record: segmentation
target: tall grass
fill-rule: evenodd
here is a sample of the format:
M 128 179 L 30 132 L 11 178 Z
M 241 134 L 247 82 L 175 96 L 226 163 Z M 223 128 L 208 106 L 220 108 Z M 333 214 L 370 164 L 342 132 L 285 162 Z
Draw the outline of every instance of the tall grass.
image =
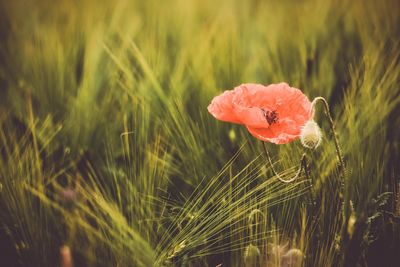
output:
M 0 254 L 4 261 L 14 260 L 16 266 L 54 266 L 60 263 L 59 248 L 64 245 L 72 248 L 75 266 L 280 266 L 284 264 L 278 250 L 298 248 L 302 253 L 302 266 L 394 266 L 399 237 L 399 110 L 400 105 L 399 66 L 400 7 L 396 1 L 278 1 L 152 1 L 39 1 L 1 1 L 0 10 L 0 154 L 0 226 L 1 246 L 10 253 Z M 275 83 L 282 81 L 301 89 L 311 99 L 321 95 L 329 101 L 346 166 L 346 181 L 342 184 L 333 137 L 322 107 L 317 107 L 317 120 L 323 131 L 323 142 L 316 150 L 306 152 L 309 172 L 290 184 L 283 184 L 273 173 L 263 154 L 261 143 L 249 135 L 243 127 L 216 121 L 205 109 L 213 96 L 244 82 Z M 304 148 L 297 141 L 283 146 L 268 145 L 280 175 L 289 178 L 295 174 Z M 344 192 L 348 192 L 351 205 L 349 214 L 343 214 Z M 387 248 L 382 252 L 379 247 L 380 242 Z

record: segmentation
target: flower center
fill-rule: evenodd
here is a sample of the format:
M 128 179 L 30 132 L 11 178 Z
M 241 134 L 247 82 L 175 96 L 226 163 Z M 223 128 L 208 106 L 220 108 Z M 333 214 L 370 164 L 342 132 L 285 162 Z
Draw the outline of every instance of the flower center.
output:
M 279 117 L 277 116 L 279 115 L 277 111 L 276 110 L 270 111 L 266 110 L 262 108 L 261 108 L 263 115 L 266 119 L 269 125 L 271 125 L 278 122 Z

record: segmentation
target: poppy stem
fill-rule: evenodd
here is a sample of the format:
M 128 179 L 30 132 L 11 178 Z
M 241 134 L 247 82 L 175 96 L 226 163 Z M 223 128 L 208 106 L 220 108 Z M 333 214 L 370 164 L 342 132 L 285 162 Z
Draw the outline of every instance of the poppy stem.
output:
M 338 137 L 330 111 L 329 105 L 325 98 L 321 97 L 317 97 L 312 101 L 311 105 L 313 114 L 311 115 L 314 117 L 315 108 L 316 102 L 320 101 L 324 104 L 325 112 L 326 115 L 329 121 L 330 126 L 334 139 L 335 146 L 338 158 L 341 166 L 342 177 L 344 180 L 345 174 L 345 169 L 344 162 Z
M 345 238 L 347 235 L 347 230 L 348 220 L 350 213 L 350 208 L 349 189 L 346 185 L 346 173 L 344 161 L 341 148 L 338 137 L 332 117 L 330 111 L 329 105 L 325 98 L 321 97 L 317 97 L 311 102 L 312 110 L 313 114 L 312 115 L 314 118 L 315 106 L 318 101 L 322 102 L 325 110 L 325 114 L 329 121 L 331 131 L 333 135 L 336 151 L 340 166 L 341 180 L 341 188 L 342 194 L 344 191 L 343 214 L 344 221 L 343 223 L 341 233 L 341 242 L 343 243 Z
M 287 180 L 283 179 L 279 173 L 275 170 L 273 165 L 272 160 L 269 153 L 267 148 L 265 142 L 262 142 L 264 151 L 265 154 L 268 159 L 270 165 L 274 175 L 282 182 L 285 183 L 290 183 L 296 180 L 300 175 L 303 168 L 304 168 L 306 174 L 307 180 L 309 177 L 309 173 L 308 173 L 306 157 L 306 153 L 303 153 L 301 160 L 299 169 L 296 174 L 293 178 Z

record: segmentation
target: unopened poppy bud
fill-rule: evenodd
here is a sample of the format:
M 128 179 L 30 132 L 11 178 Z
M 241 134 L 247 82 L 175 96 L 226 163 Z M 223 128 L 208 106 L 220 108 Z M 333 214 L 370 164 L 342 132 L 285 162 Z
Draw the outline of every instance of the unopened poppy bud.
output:
M 78 199 L 78 195 L 77 191 L 72 188 L 68 187 L 69 188 L 64 188 L 60 191 L 60 195 L 61 201 L 65 206 L 66 208 L 71 209 L 74 207 Z
M 286 254 L 282 256 L 281 261 L 281 266 L 284 267 L 301 266 L 302 260 L 303 262 L 304 255 L 301 250 L 297 249 L 293 248 L 295 249 L 290 249 Z
M 303 146 L 310 149 L 315 149 L 320 143 L 322 138 L 322 134 L 320 129 L 318 125 L 315 121 L 311 120 L 310 119 L 304 126 L 301 131 L 301 134 L 300 139 Z
M 260 255 L 260 251 L 257 246 L 251 244 L 246 247 L 244 254 L 245 265 L 248 266 L 256 266 L 256 264 Z
M 73 261 L 70 247 L 65 245 L 60 248 L 61 263 L 61 267 L 73 267 Z
M 76 201 L 77 197 L 77 192 L 71 188 L 66 188 L 61 191 L 62 200 L 66 202 L 72 202 Z

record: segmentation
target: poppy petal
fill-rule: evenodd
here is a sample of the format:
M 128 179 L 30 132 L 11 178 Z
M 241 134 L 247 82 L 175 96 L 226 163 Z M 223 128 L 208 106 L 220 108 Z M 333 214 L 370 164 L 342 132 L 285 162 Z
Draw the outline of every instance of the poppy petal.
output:
M 222 94 L 218 96 L 214 97 L 211 103 L 207 108 L 210 113 L 217 119 L 219 120 L 228 122 L 241 124 L 242 123 L 237 117 L 233 109 L 232 99 L 233 101 L 234 92 L 231 90 L 227 90 Z

